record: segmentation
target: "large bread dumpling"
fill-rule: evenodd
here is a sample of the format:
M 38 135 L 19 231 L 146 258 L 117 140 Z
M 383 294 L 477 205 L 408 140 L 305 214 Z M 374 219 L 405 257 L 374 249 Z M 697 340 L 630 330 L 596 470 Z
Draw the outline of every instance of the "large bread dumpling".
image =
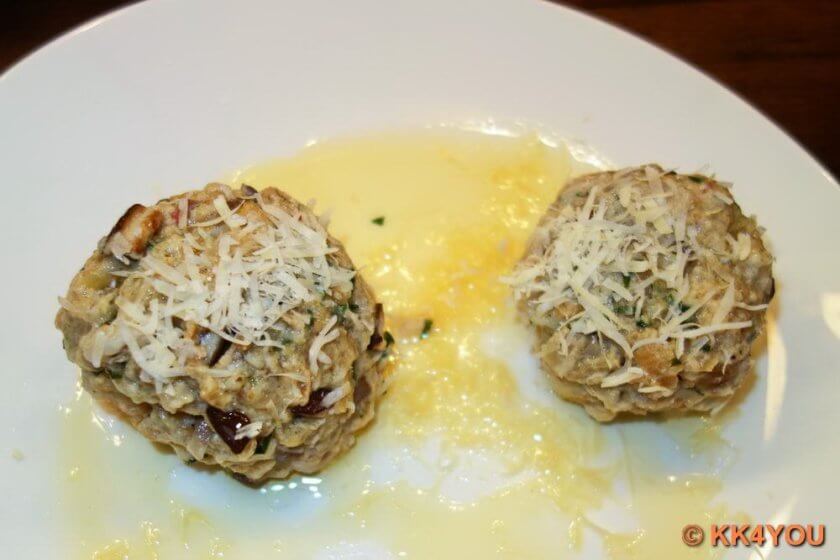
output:
M 82 368 L 82 386 L 102 403 L 121 412 L 147 439 L 171 446 L 183 460 L 218 465 L 252 481 L 317 471 L 353 444 L 356 434 L 373 419 L 375 400 L 382 393 L 387 351 L 382 329 L 382 308 L 342 247 L 309 209 L 275 188 L 258 191 L 245 186 L 237 190 L 214 183 L 204 189 L 175 196 L 147 208 L 136 204 L 125 213 L 73 280 L 56 319 L 68 357 Z
M 524 257 L 509 279 L 522 314 L 536 333 L 536 351 L 558 395 L 584 406 L 589 414 L 600 421 L 610 421 L 619 413 L 642 414 L 659 411 L 716 411 L 735 393 L 751 366 L 751 345 L 763 330 L 766 308 L 774 293 L 771 259 L 754 219 L 745 217 L 725 184 L 708 177 L 667 172 L 654 164 L 640 167 L 585 175 L 568 184 L 540 221 Z

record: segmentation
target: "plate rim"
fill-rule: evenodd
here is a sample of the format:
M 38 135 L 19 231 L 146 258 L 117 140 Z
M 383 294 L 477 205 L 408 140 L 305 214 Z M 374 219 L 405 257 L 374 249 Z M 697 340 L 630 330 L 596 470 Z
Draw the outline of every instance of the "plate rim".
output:
M 696 64 L 687 60 L 664 46 L 622 25 L 608 21 L 601 17 L 581 9 L 551 0 L 493 0 L 498 3 L 507 2 L 529 3 L 543 6 L 549 10 L 565 11 L 567 16 L 583 19 L 590 23 L 606 28 L 641 46 L 654 50 L 671 64 L 683 66 L 724 92 L 729 98 L 781 136 L 793 147 L 803 154 L 814 169 L 836 188 L 840 189 L 840 182 L 826 165 L 815 156 L 811 150 L 785 128 L 771 115 L 754 105 L 749 99 Z M 0 74 L 0 87 L 4 85 L 6 79 L 32 63 L 33 60 L 45 57 L 82 34 L 119 18 L 129 17 L 135 12 L 146 9 L 153 5 L 163 5 L 167 0 L 138 0 L 128 4 L 113 8 L 60 33 L 22 56 Z

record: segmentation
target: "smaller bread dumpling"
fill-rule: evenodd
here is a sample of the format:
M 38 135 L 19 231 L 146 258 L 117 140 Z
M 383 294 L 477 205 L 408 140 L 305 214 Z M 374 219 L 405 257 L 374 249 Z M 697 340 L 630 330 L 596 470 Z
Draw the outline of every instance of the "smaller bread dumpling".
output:
M 717 411 L 731 398 L 751 367 L 751 345 L 763 331 L 766 309 L 774 293 L 772 260 L 755 220 L 745 216 L 734 201 L 728 185 L 705 176 L 675 174 L 654 164 L 582 176 L 568 183 L 540 221 L 525 254 L 509 278 L 519 309 L 536 335 L 536 353 L 556 392 L 565 399 L 580 404 L 598 421 L 608 421 L 623 413 L 639 415 L 662 411 Z

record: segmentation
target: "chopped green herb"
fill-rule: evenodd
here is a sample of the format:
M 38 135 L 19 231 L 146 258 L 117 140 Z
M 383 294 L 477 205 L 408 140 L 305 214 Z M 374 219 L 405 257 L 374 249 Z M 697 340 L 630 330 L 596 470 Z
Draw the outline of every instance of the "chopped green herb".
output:
M 334 310 L 334 314 L 342 318 L 348 309 L 348 305 L 346 304 L 339 304 L 335 306 Z
M 390 346 L 394 344 L 395 340 L 393 336 L 389 331 L 385 331 L 384 334 L 384 339 L 386 343 L 386 346 Z
M 636 325 L 640 328 L 646 328 L 650 325 L 649 324 L 644 318 L 641 318 L 636 321 Z
M 666 301 L 669 306 L 673 306 L 675 299 L 673 292 L 669 292 L 666 297 Z
M 623 274 L 622 277 L 622 281 L 623 285 L 625 288 L 629 287 L 631 279 L 631 276 L 628 274 Z
M 263 454 L 267 451 L 272 437 L 268 436 L 257 441 L 255 452 L 257 454 Z
M 383 216 L 379 216 L 373 219 L 370 221 L 374 224 L 379 226 L 383 226 L 385 222 L 385 217 Z
M 615 303 L 615 301 L 612 305 L 614 311 L 619 314 L 624 315 L 631 315 L 633 312 L 633 308 L 631 305 L 622 303 Z
M 710 352 L 711 350 L 711 344 L 708 342 L 701 347 L 701 350 L 704 352 Z
M 689 175 L 688 178 L 692 181 L 696 183 L 701 183 L 706 182 L 707 178 L 701 175 Z
M 680 365 L 683 363 L 676 357 L 672 359 L 671 365 L 674 366 Z
M 690 309 L 690 306 L 687 304 L 683 302 L 681 302 L 678 307 L 679 307 L 680 312 L 683 313 Z
M 194 458 L 190 458 L 185 461 L 185 464 L 189 464 L 188 465 L 196 463 L 198 461 Z
M 420 334 L 420 339 L 427 339 L 431 332 L 433 325 L 432 319 L 425 319 L 422 330 Z
M 350 303 L 349 306 L 350 311 L 356 313 L 359 311 L 359 307 L 358 305 L 354 303 Z

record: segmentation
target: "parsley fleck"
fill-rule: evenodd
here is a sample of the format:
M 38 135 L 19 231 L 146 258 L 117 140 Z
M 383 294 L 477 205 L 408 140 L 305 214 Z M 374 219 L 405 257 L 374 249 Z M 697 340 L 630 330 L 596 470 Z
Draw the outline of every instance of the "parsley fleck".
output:
M 613 303 L 613 310 L 617 313 L 623 315 L 631 315 L 633 312 L 633 307 L 627 304 Z
M 646 328 L 650 325 L 649 324 L 644 318 L 641 318 L 636 321 L 636 325 L 640 328 Z
M 623 285 L 625 288 L 629 287 L 631 279 L 631 276 L 628 274 L 623 274 L 622 277 L 622 281 Z
M 701 349 L 704 352 L 710 352 L 711 350 L 711 344 L 708 342 L 702 346 Z
M 263 454 L 267 451 L 272 437 L 268 436 L 257 441 L 256 449 L 255 450 L 255 454 Z
M 424 322 L 422 330 L 420 334 L 420 339 L 427 339 L 431 332 L 432 326 L 433 328 L 433 323 L 432 319 L 426 318 Z
M 707 180 L 705 176 L 699 175 L 689 175 L 688 178 L 692 181 L 696 183 L 702 183 L 706 181 Z
M 372 223 L 379 226 L 383 226 L 385 222 L 385 217 L 383 216 L 379 216 L 374 218 L 371 220 Z
M 674 366 L 680 365 L 683 363 L 676 357 L 672 359 L 671 365 Z
M 393 336 L 389 331 L 385 331 L 384 334 L 384 339 L 386 343 L 386 346 L 390 346 L 394 344 L 395 340 Z

